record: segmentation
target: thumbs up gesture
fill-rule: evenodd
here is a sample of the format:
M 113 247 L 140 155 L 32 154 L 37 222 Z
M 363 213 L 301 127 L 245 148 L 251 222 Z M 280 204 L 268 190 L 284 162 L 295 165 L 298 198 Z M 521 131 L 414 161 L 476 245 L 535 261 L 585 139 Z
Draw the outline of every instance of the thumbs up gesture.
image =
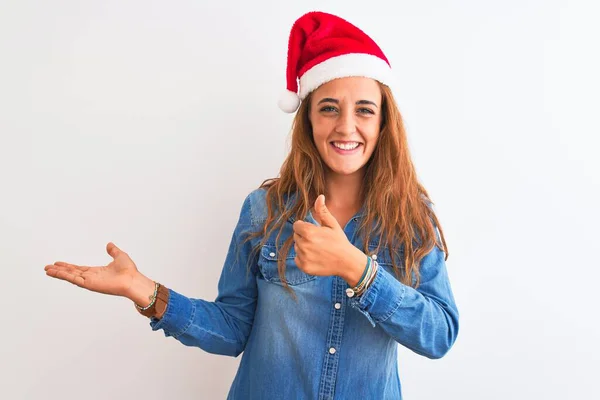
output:
M 313 215 L 315 219 L 321 226 L 316 226 L 310 223 L 299 220 L 293 223 L 294 239 L 294 248 L 296 252 L 295 262 L 298 267 L 307 274 L 322 276 L 340 276 L 353 285 L 361 276 L 365 266 L 367 258 L 365 254 L 353 245 L 347 238 L 342 228 L 326 207 L 324 195 L 319 195 L 315 202 Z

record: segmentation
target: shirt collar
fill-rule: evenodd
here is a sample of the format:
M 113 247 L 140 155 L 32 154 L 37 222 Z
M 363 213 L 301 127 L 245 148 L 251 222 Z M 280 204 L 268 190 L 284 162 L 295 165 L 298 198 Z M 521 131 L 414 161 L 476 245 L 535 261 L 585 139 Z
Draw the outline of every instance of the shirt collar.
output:
M 352 216 L 352 219 L 358 219 L 363 217 L 366 213 L 366 209 L 364 203 L 356 214 Z M 305 219 L 308 222 L 310 222 L 316 225 L 318 225 L 314 219 L 313 215 L 312 214 L 312 206 L 309 210 Z M 292 206 L 293 206 L 296 199 L 297 193 L 296 191 L 295 193 L 291 194 L 288 203 Z M 296 215 L 292 215 L 287 219 L 293 224 L 296 220 Z

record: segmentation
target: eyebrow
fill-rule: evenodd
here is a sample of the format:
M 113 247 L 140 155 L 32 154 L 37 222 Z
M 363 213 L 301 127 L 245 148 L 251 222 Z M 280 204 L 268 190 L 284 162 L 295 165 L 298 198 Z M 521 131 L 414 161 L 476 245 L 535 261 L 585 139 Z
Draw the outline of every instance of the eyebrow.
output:
M 337 104 L 339 104 L 339 100 L 338 99 L 330 98 L 323 98 L 316 104 L 320 104 L 325 102 L 329 102 Z M 377 104 L 369 100 L 360 100 L 355 103 L 357 105 L 372 105 L 376 107 L 377 107 Z

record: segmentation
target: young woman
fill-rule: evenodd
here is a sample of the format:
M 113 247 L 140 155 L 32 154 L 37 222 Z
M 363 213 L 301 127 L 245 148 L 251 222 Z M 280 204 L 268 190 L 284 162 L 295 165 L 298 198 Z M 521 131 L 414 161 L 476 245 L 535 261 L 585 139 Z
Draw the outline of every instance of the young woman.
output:
M 150 326 L 188 346 L 196 346 L 210 353 L 242 357 L 228 399 L 401 399 L 401 386 L 398 374 L 397 347 L 398 343 L 425 357 L 438 358 L 446 354 L 458 337 L 458 313 L 446 270 L 447 246 L 429 197 L 415 174 L 401 117 L 393 96 L 393 80 L 388 60 L 369 36 L 348 22 L 331 14 L 311 12 L 298 19 L 292 27 L 289 42 L 286 91 L 279 104 L 284 111 L 295 112 L 291 150 L 276 179 L 267 180 L 244 199 L 223 268 L 215 301 L 187 297 L 144 276 L 126 253 L 109 242 L 106 252 L 115 259 L 104 267 L 87 267 L 60 262 L 44 267 L 48 275 L 96 292 L 129 297 L 139 312 L 150 318 Z

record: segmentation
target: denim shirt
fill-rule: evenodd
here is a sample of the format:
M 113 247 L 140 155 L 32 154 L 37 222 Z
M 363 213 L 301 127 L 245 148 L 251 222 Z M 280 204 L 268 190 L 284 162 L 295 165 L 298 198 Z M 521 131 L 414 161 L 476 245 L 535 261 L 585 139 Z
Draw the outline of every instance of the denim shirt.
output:
M 150 325 L 154 331 L 162 328 L 166 337 L 171 336 L 185 345 L 198 347 L 210 353 L 236 357 L 243 353 L 238 369 L 227 398 L 232 400 L 245 399 L 276 400 L 285 399 L 402 399 L 401 385 L 398 373 L 397 349 L 400 344 L 419 354 L 432 359 L 440 358 L 451 348 L 457 336 L 459 316 L 448 277 L 443 252 L 436 247 L 422 259 L 420 267 L 420 285 L 417 290 L 400 282 L 393 271 L 389 252 L 383 245 L 376 255 L 380 268 L 370 287 L 359 297 L 348 297 L 344 290 L 350 286 L 342 278 L 335 276 L 314 276 L 305 273 L 295 265 L 293 245 L 286 259 L 286 281 L 296 292 L 297 302 L 285 289 L 277 271 L 276 230 L 252 260 L 249 273 L 246 266 L 253 246 L 260 242 L 260 236 L 241 245 L 241 240 L 248 232 L 257 230 L 265 223 L 267 214 L 265 189 L 256 189 L 245 198 L 231 241 L 218 284 L 218 295 L 214 301 L 187 297 L 171 289 L 167 307 L 162 319 L 151 318 Z M 343 228 L 350 243 L 362 249 L 362 243 L 354 236 L 363 213 L 361 209 Z M 289 219 L 279 240 L 279 245 L 293 233 L 294 218 Z M 376 239 L 369 244 L 370 251 L 378 247 Z M 318 225 L 310 213 L 305 220 Z

